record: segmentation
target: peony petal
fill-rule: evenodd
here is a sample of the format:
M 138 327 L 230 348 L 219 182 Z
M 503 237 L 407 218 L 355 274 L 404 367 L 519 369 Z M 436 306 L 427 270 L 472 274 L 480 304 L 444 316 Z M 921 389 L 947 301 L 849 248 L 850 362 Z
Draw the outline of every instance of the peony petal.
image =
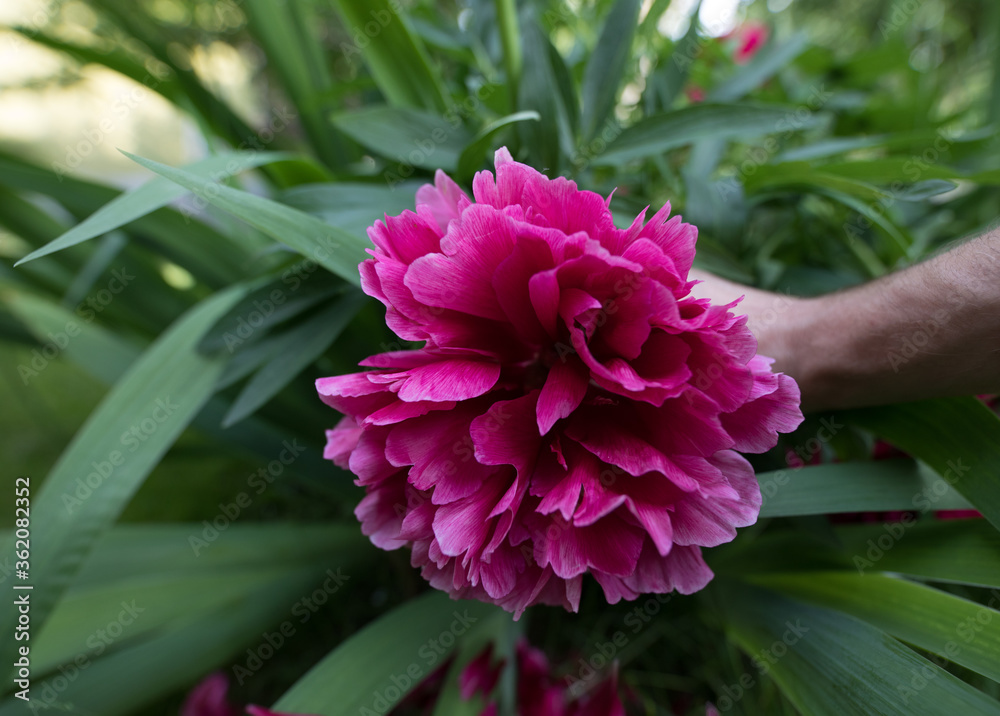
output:
M 411 369 L 406 372 L 398 391 L 399 398 L 408 402 L 425 401 L 460 401 L 477 397 L 487 392 L 495 385 L 500 374 L 500 363 L 457 359 L 445 360 Z
M 538 399 L 536 410 L 537 425 L 540 435 L 546 435 L 558 419 L 568 417 L 578 408 L 587 392 L 589 381 L 586 370 L 579 360 L 568 356 L 565 361 L 559 361 L 552 365 Z

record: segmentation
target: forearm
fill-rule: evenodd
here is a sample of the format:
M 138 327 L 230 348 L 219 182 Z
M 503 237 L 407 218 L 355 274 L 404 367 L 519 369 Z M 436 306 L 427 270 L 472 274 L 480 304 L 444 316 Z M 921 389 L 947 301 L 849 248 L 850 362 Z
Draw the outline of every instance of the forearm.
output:
M 758 339 L 760 353 L 776 358 L 774 368 L 796 378 L 802 392 L 803 410 L 814 411 L 892 403 L 935 397 L 1000 391 L 1000 232 L 994 232 L 925 262 L 858 287 L 822 297 L 802 299 L 749 288 L 695 270 L 693 277 L 705 280 L 693 293 L 725 302 L 745 293 L 746 297 L 739 309 L 749 316 L 748 326 Z
M 953 395 L 1000 391 L 1000 233 L 968 242 L 926 262 L 853 289 L 820 298 L 804 299 L 792 319 L 776 327 L 787 347 L 783 368 L 800 382 L 805 410 L 821 410 L 882 404 Z

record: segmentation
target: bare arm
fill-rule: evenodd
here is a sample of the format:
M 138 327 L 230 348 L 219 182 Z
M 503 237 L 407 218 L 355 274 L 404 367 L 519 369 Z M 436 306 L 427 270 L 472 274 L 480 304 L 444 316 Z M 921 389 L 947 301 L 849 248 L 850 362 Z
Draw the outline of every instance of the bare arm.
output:
M 854 288 L 817 298 L 796 298 L 742 286 L 695 269 L 691 276 L 705 281 L 693 290 L 693 295 L 723 302 L 747 294 L 739 309 L 749 316 L 748 326 L 758 339 L 760 353 L 776 358 L 774 368 L 793 376 L 801 386 L 804 410 L 813 411 L 857 407 L 955 395 L 1000 392 L 1000 231 L 994 231 L 917 265 Z

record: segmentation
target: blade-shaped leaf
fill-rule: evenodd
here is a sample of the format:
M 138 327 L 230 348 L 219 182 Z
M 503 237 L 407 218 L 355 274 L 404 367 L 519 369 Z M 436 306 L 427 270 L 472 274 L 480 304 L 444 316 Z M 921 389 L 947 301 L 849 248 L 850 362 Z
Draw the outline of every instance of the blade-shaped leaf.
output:
M 898 573 L 943 582 L 950 582 L 988 587 L 1000 587 L 1000 533 L 984 520 L 979 519 L 933 520 L 906 524 L 902 537 L 896 528 L 882 524 L 840 526 L 836 531 L 846 555 L 850 555 L 856 567 L 865 568 L 867 562 L 873 562 L 873 570 Z M 924 498 L 937 497 L 934 492 Z
M 935 479 L 912 462 L 901 460 L 845 463 L 810 466 L 795 470 L 782 470 L 758 474 L 763 500 L 760 518 L 870 511 L 923 510 L 920 498 Z M 940 489 L 940 500 L 935 503 L 935 509 L 968 509 L 968 502 L 944 484 Z
M 581 133 L 584 141 L 590 141 L 600 130 L 601 126 L 612 112 L 620 89 L 626 65 L 631 56 L 631 44 L 637 25 L 641 0 L 618 0 L 610 9 L 596 47 L 588 60 L 584 75 L 582 89 Z
M 772 42 L 758 52 L 746 66 L 740 69 L 730 78 L 712 89 L 707 97 L 714 102 L 733 102 L 741 99 L 754 89 L 765 82 L 804 52 L 809 43 L 808 33 L 799 32 L 783 43 Z
M 279 198 L 281 202 L 317 217 L 330 224 L 355 234 L 367 241 L 367 228 L 386 215 L 395 216 L 406 210 L 414 211 L 416 191 L 424 182 L 408 181 L 396 183 L 391 187 L 384 183 L 374 184 L 344 183 L 310 184 L 297 186 L 282 193 Z
M 446 97 L 440 77 L 432 66 L 423 43 L 410 28 L 401 5 L 393 0 L 334 0 L 333 4 L 340 15 L 351 38 L 351 43 L 343 43 L 341 49 L 349 61 L 356 61 L 355 55 L 362 56 L 376 83 L 388 102 L 394 106 L 420 108 L 441 112 L 446 109 Z
M 33 531 L 30 582 L 34 589 L 32 613 L 34 628 L 40 628 L 98 538 L 108 529 L 156 464 L 207 401 L 223 367 L 222 360 L 201 355 L 195 348 L 203 333 L 241 296 L 241 287 L 234 287 L 203 301 L 177 321 L 157 341 L 153 343 L 107 395 L 67 447 L 32 502 Z M 9 634 L 14 632 L 8 611 L 0 621 Z M 1 650 L 5 653 L 14 646 L 12 642 Z
M 899 639 L 968 668 L 989 678 L 1000 681 L 1000 613 L 995 609 L 907 580 L 880 575 L 863 575 L 846 572 L 814 572 L 789 575 L 771 575 L 751 579 L 755 583 L 788 594 L 798 599 L 845 612 L 865 621 Z M 993 600 L 994 605 L 1000 605 L 1000 593 Z
M 228 427 L 250 415 L 275 395 L 332 344 L 369 298 L 359 291 L 351 291 L 338 299 L 328 307 L 284 334 L 281 338 L 274 357 L 261 368 L 246 385 L 234 402 L 223 421 L 223 426 Z
M 1000 529 L 1000 457 L 1000 418 L 981 402 L 972 397 L 940 399 L 849 411 L 843 415 L 847 421 L 871 431 L 931 466 L 950 485 L 986 517 L 995 528 Z
M 560 94 L 556 91 L 557 83 L 556 72 L 552 63 L 557 52 L 531 12 L 526 10 L 521 13 L 520 30 L 523 41 L 523 66 L 517 93 L 517 110 L 537 112 L 541 120 L 536 122 L 518 124 L 518 135 L 523 146 L 529 150 L 532 163 L 541 171 L 558 172 L 560 163 L 560 124 L 565 125 L 565 111 Z
M 605 152 L 595 157 L 593 162 L 600 165 L 616 164 L 639 158 L 644 158 L 703 139 L 723 139 L 746 138 L 780 132 L 796 131 L 816 126 L 820 120 L 816 114 L 802 119 L 795 108 L 751 105 L 723 105 L 705 103 L 647 118 L 624 130 L 618 138 L 611 142 Z
M 323 714 L 327 716 L 354 715 L 367 709 L 383 714 L 399 701 L 421 680 L 453 652 L 460 637 L 479 621 L 496 615 L 497 607 L 478 602 L 453 601 L 441 592 L 431 592 L 411 600 L 361 630 L 339 646 L 297 682 L 272 708 L 282 711 Z
M 490 123 L 477 133 L 476 137 L 463 149 L 459 158 L 457 173 L 459 177 L 466 179 L 471 177 L 483 162 L 484 156 L 493 143 L 495 135 L 511 125 L 525 121 L 540 121 L 540 115 L 533 111 L 523 111 L 511 114 Z
M 326 117 L 330 103 L 330 95 L 334 85 L 328 69 L 325 53 L 317 27 L 316 7 L 311 3 L 288 3 L 281 0 L 246 0 L 245 5 L 255 41 L 259 43 L 281 80 L 282 87 L 294 103 L 310 141 L 316 152 L 331 168 L 345 163 L 344 140 L 329 129 Z
M 405 107 L 371 106 L 359 110 L 335 114 L 332 121 L 338 129 L 375 153 L 393 160 L 411 171 L 414 166 L 430 169 L 442 168 L 447 171 L 453 171 L 463 148 L 471 138 L 456 112 L 441 114 Z M 395 166 L 389 170 L 402 171 Z
M 860 715 L 911 716 L 915 713 L 947 713 L 959 709 L 978 714 L 1000 714 L 1000 704 L 914 652 L 876 628 L 843 613 L 798 602 L 771 591 L 737 584 L 727 585 L 722 596 L 730 635 L 752 659 L 753 670 L 746 672 L 752 683 L 766 673 L 800 712 L 814 716 L 843 716 Z
M 167 179 L 155 178 L 140 186 L 121 194 L 89 217 L 43 247 L 20 259 L 15 266 L 83 242 L 109 232 L 162 207 L 187 194 L 189 190 Z M 200 178 L 211 177 L 216 181 L 254 167 L 293 158 L 291 153 L 246 151 L 213 155 L 185 167 L 185 171 Z
M 141 640 L 95 659 L 84 660 L 85 669 L 75 665 L 66 671 L 78 677 L 71 680 L 62 674 L 32 684 L 32 701 L 40 700 L 38 696 L 49 694 L 52 705 L 61 710 L 105 716 L 125 716 L 136 713 L 139 708 L 177 690 L 194 684 L 212 670 L 230 659 L 242 648 L 257 644 L 263 632 L 289 613 L 289 609 L 315 585 L 323 570 L 313 567 L 294 571 L 254 593 L 238 595 L 222 608 L 175 627 L 157 632 L 155 637 Z M 11 697 L 0 704 L 0 716 L 25 716 L 24 701 Z
M 214 183 L 180 169 L 173 168 L 148 159 L 125 153 L 136 162 L 193 192 L 204 200 L 229 212 L 273 238 L 286 244 L 299 253 L 311 259 L 355 285 L 361 284 L 357 266 L 366 256 L 363 251 L 369 244 L 358 237 L 324 223 L 313 217 L 273 201 Z

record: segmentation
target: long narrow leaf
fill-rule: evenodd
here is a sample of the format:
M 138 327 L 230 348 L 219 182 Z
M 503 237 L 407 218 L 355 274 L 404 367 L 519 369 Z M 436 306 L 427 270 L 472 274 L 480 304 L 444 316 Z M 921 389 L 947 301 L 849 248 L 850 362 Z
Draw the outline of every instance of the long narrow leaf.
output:
M 433 67 L 421 40 L 411 29 L 399 3 L 392 0 L 334 0 L 333 4 L 343 20 L 351 41 L 340 48 L 349 61 L 354 62 L 363 57 L 376 83 L 389 103 L 399 107 L 422 108 L 442 113 L 446 108 L 446 98 L 441 79 Z
M 966 667 L 989 678 L 1000 681 L 1000 611 L 907 580 L 879 575 L 863 575 L 841 572 L 822 572 L 791 575 L 769 575 L 752 581 L 803 600 L 849 613 L 906 642 Z M 1000 594 L 992 600 L 995 605 L 1000 605 Z
M 430 592 L 403 605 L 366 627 L 343 643 L 297 682 L 273 707 L 280 711 L 323 714 L 327 716 L 355 715 L 367 709 L 383 714 L 397 703 L 422 679 L 448 658 L 461 637 L 480 621 L 495 615 L 497 608 L 483 603 L 451 600 L 441 592 Z
M 161 457 L 207 401 L 224 363 L 197 353 L 196 346 L 203 332 L 240 297 L 240 288 L 233 288 L 205 300 L 180 319 L 144 353 L 92 414 L 56 463 L 32 504 L 33 535 L 30 583 L 34 590 L 32 613 L 34 628 L 40 628 L 96 541 L 111 525 Z M 9 633 L 13 633 L 13 625 L 7 611 L 0 622 Z M 14 645 L 12 641 L 1 650 L 7 656 Z
M 166 179 L 156 178 L 117 197 L 92 215 L 45 246 L 20 259 L 15 266 L 72 246 L 111 231 L 166 205 L 188 193 L 188 190 Z M 186 172 L 201 178 L 211 177 L 215 181 L 233 175 L 250 168 L 295 157 L 288 153 L 248 151 L 213 155 L 185 167 Z
M 929 477 L 909 461 L 892 461 L 844 463 L 804 467 L 800 469 L 758 473 L 758 479 L 764 497 L 760 517 L 774 517 L 868 511 L 921 510 L 925 507 L 919 498 L 929 489 Z M 939 500 L 935 502 L 935 509 L 967 509 L 968 503 L 945 485 L 934 491 Z
M 1000 418 L 975 398 L 949 398 L 849 411 L 844 416 L 848 421 L 872 431 L 929 465 L 950 485 L 986 517 L 995 528 L 1000 529 L 1000 458 Z
M 232 405 L 223 422 L 223 427 L 228 427 L 250 415 L 271 398 L 330 346 L 369 298 L 359 291 L 352 291 L 281 337 L 274 357 L 260 369 L 248 383 Z
M 357 266 L 365 257 L 364 250 L 369 245 L 357 237 L 324 223 L 313 217 L 273 201 L 214 183 L 185 171 L 126 153 L 131 158 L 138 163 L 193 192 L 206 201 L 240 218 L 271 237 L 286 244 L 301 254 L 311 259 L 355 285 L 360 283 Z
M 618 0 L 610 9 L 596 47 L 588 60 L 584 75 L 582 89 L 581 131 L 584 141 L 590 141 L 599 131 L 601 126 L 611 113 L 617 99 L 626 66 L 631 56 L 631 43 L 636 30 L 641 0 Z
M 915 713 L 948 713 L 958 709 L 977 714 L 1000 714 L 1000 704 L 914 652 L 874 627 L 841 612 L 807 605 L 768 590 L 733 585 L 725 590 L 724 601 L 731 636 L 752 659 L 753 669 L 747 672 L 751 685 L 764 673 L 771 677 L 800 712 L 816 716 L 843 716 L 860 715 L 911 716 Z M 914 674 L 922 675 L 922 681 L 915 681 Z
M 797 109 L 773 106 L 709 104 L 705 103 L 647 118 L 624 130 L 620 136 L 610 144 L 605 152 L 595 157 L 593 163 L 602 165 L 615 164 L 638 158 L 644 158 L 703 139 L 723 139 L 746 138 L 775 133 L 801 130 L 815 126 L 820 120 L 815 114 L 804 119 L 796 115 Z

